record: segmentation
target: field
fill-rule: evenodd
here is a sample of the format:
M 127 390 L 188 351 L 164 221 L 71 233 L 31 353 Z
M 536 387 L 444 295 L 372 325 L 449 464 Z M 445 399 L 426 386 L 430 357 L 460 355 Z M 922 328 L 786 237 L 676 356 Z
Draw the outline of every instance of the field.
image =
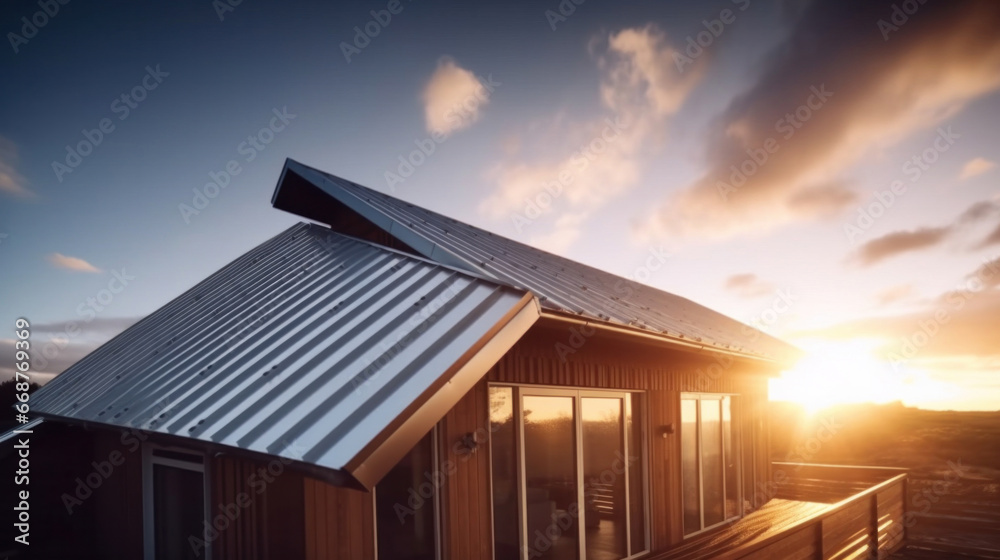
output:
M 907 510 L 917 514 L 907 530 L 908 550 L 898 557 L 907 559 L 978 558 L 1000 559 L 1000 412 L 956 412 L 928 411 L 904 407 L 900 404 L 876 405 L 841 405 L 810 415 L 798 406 L 785 403 L 771 403 L 773 461 L 783 461 L 900 467 L 910 470 Z

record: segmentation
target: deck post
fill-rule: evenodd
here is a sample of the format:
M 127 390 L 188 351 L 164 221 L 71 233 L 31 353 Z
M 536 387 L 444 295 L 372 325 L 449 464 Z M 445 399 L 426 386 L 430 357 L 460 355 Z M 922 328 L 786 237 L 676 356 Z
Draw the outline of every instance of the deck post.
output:
M 823 525 L 824 525 L 823 519 L 821 517 L 816 524 L 816 560 L 824 560 L 824 538 L 823 540 L 824 529 Z
M 871 521 L 869 529 L 869 558 L 876 559 L 880 557 L 878 537 L 879 527 L 878 502 L 878 493 L 873 493 L 870 498 L 870 511 Z

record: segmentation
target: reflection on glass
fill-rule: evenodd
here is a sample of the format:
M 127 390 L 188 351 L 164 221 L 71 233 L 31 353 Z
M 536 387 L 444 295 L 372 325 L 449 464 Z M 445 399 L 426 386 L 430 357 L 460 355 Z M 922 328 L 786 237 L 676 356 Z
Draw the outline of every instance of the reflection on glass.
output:
M 644 472 L 642 427 L 643 410 L 640 396 L 629 393 L 626 397 L 626 411 L 628 435 L 628 447 L 629 463 L 628 468 L 630 511 L 631 553 L 635 554 L 645 550 Z
M 682 495 L 684 510 L 684 530 L 685 534 L 693 533 L 701 529 L 701 520 L 698 449 L 697 410 L 698 402 L 693 399 L 683 399 L 681 403 L 682 487 Z
M 705 527 L 709 527 L 724 520 L 724 498 L 720 400 L 702 400 L 701 404 L 702 426 L 702 466 L 704 522 Z
M 726 395 L 722 400 L 722 421 L 723 449 L 725 465 L 725 517 L 728 519 L 739 515 L 738 458 L 733 432 L 734 426 L 732 419 L 732 398 Z
M 549 396 L 524 396 L 522 401 L 524 438 L 526 535 L 529 557 L 557 560 L 576 560 L 579 556 L 578 530 L 579 512 L 576 475 L 574 401 L 573 397 Z
M 436 556 L 436 514 L 433 496 L 425 500 L 421 507 L 414 508 L 413 513 L 401 517 L 396 506 L 400 504 L 410 505 L 413 498 L 411 492 L 421 488 L 433 473 L 433 435 L 429 433 L 403 458 L 389 472 L 377 485 L 375 490 L 378 557 L 405 560 L 433 560 Z
M 619 398 L 605 398 L 583 397 L 581 401 L 582 444 L 584 476 L 586 557 L 590 560 L 614 560 L 627 556 L 626 523 L 627 516 L 625 487 L 626 465 L 623 437 L 623 400 Z
M 492 474 L 494 537 L 494 560 L 516 560 L 520 558 L 519 548 L 517 468 L 513 400 L 513 389 L 509 387 L 490 387 L 489 392 L 490 418 L 490 447 Z

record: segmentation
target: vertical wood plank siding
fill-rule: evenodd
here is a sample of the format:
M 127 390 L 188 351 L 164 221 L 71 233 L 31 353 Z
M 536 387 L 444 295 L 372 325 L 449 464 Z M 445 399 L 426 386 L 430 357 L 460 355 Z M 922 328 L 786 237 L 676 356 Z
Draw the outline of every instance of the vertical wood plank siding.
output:
M 352 489 L 338 487 L 304 476 L 303 481 L 304 498 L 305 558 L 309 560 L 345 559 L 374 560 L 374 529 L 372 503 L 372 494 Z

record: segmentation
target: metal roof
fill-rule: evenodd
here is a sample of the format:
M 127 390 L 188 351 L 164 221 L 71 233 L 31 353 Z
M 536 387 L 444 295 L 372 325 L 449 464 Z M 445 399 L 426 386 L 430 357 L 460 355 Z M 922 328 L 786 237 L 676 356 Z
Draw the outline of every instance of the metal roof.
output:
M 538 317 L 537 303 L 530 294 L 472 274 L 333 232 L 317 225 L 299 224 L 245 254 L 76 363 L 32 396 L 32 410 L 43 415 L 172 435 L 288 459 L 342 472 L 347 482 L 369 488 L 507 351 Z
M 475 272 L 530 291 L 538 297 L 544 310 L 591 319 L 597 322 L 621 326 L 710 349 L 781 361 L 797 355 L 800 350 L 785 342 L 690 300 L 517 242 L 288 159 L 272 201 L 275 206 L 327 223 L 337 230 L 339 216 L 322 214 L 322 210 L 303 211 L 302 203 L 294 201 L 295 194 L 281 191 L 306 190 L 299 179 L 285 181 L 290 170 L 311 184 L 427 258 Z M 317 199 L 315 193 L 310 193 L 313 208 Z

